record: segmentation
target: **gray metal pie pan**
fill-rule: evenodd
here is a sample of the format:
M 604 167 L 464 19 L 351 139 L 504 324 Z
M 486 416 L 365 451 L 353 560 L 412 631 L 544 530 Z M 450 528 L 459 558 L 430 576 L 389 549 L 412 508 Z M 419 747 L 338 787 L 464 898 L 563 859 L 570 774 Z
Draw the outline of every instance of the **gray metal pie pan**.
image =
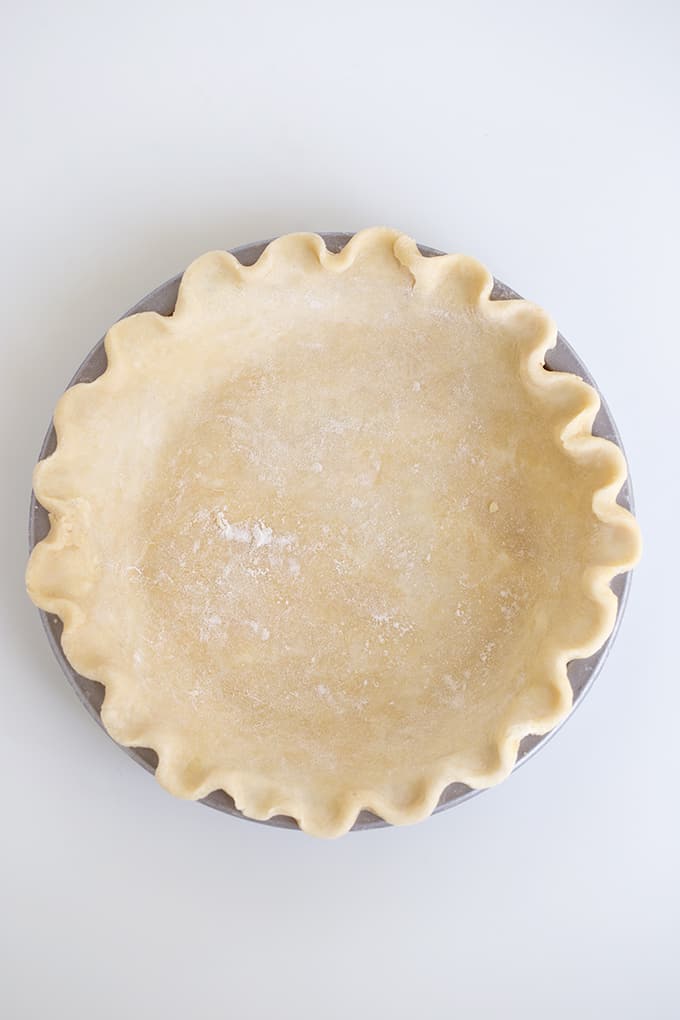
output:
M 568 675 L 573 691 L 573 711 L 582 701 L 601 669 L 617 633 L 627 600 L 632 577 L 629 572 L 615 577 L 611 586 L 618 598 L 618 611 L 613 631 L 600 649 L 588 659 L 576 660 L 568 665 Z M 58 616 L 39 611 L 52 650 L 76 695 L 92 717 L 105 732 L 100 715 L 104 694 L 104 686 L 77 673 L 65 657 L 60 640 L 62 625 Z M 596 384 L 585 365 L 564 338 L 558 334 L 556 347 L 547 354 L 546 365 L 549 369 L 574 373 L 596 388 Z M 182 274 L 178 274 L 138 302 L 126 315 L 153 310 L 167 316 L 173 312 Z M 105 371 L 106 359 L 103 338 L 95 346 L 77 370 L 69 385 L 92 381 Z M 31 550 L 49 531 L 48 515 L 32 493 L 29 522 L 29 545 Z M 605 401 L 601 394 L 601 406 L 593 427 L 593 434 L 609 439 L 623 449 L 619 432 Z M 482 792 L 454 782 L 443 791 L 435 813 L 452 807 Z M 566 719 L 544 736 L 527 736 L 521 743 L 515 768 L 528 761 L 557 731 Z M 223 791 L 214 791 L 200 802 L 213 808 L 249 821 L 236 807 L 232 798 Z M 122 747 L 123 751 L 149 772 L 155 772 L 158 756 L 149 748 Z M 252 265 L 267 246 L 269 240 L 240 246 L 230 251 L 244 265 Z M 386 822 L 368 811 L 361 811 L 352 831 L 386 826 Z M 339 252 L 353 235 L 348 233 L 323 233 L 329 251 Z M 56 435 L 51 422 L 40 451 L 39 460 L 47 457 L 56 447 Z M 518 298 L 518 293 L 496 279 L 491 299 Z M 631 482 L 629 478 L 620 492 L 618 502 L 633 512 L 634 506 Z M 298 829 L 296 820 L 285 816 L 277 816 L 259 824 Z M 440 251 L 419 244 L 421 254 L 428 256 L 441 255 Z

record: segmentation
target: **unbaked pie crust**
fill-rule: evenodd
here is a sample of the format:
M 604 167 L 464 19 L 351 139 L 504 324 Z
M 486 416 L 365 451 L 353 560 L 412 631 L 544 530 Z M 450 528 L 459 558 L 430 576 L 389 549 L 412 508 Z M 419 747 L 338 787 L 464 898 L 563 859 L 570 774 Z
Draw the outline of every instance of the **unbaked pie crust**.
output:
M 184 273 L 174 315 L 138 314 L 116 323 L 105 340 L 109 366 L 99 379 L 67 390 L 55 411 L 58 448 L 35 469 L 34 493 L 50 515 L 51 531 L 33 550 L 26 577 L 34 603 L 63 620 L 63 650 L 76 671 L 105 685 L 102 722 L 120 744 L 154 748 L 159 757 L 157 780 L 174 795 L 195 799 L 224 788 L 250 818 L 291 815 L 306 832 L 328 837 L 346 832 L 364 807 L 392 823 L 411 823 L 430 814 L 444 788 L 454 781 L 484 788 L 508 776 L 524 735 L 546 733 L 568 713 L 572 698 L 566 663 L 594 653 L 612 630 L 618 603 L 608 583 L 639 556 L 638 526 L 615 500 L 627 473 L 619 448 L 591 434 L 598 394 L 575 375 L 546 371 L 543 357 L 557 335 L 547 314 L 526 300 L 491 301 L 492 276 L 475 260 L 462 256 L 423 257 L 412 239 L 380 227 L 355 235 L 339 254 L 331 254 L 316 234 L 289 235 L 272 242 L 252 268 L 221 251 L 202 255 Z

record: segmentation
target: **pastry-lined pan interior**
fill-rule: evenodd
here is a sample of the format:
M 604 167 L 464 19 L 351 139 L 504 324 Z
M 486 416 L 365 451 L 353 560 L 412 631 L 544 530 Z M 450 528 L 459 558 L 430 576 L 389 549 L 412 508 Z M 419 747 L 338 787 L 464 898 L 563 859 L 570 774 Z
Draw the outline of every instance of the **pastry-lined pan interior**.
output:
M 626 573 L 615 578 L 611 586 L 618 598 L 618 611 L 614 629 L 604 644 L 592 657 L 569 663 L 568 674 L 573 693 L 574 708 L 580 703 L 602 666 L 616 634 L 625 607 L 632 574 Z M 53 651 L 62 669 L 81 702 L 103 730 L 100 712 L 104 697 L 104 689 L 102 685 L 78 674 L 66 659 L 61 646 L 61 622 L 57 616 L 41 611 L 40 615 Z M 596 385 L 585 366 L 565 339 L 558 333 L 556 346 L 546 355 L 546 368 L 574 373 L 597 389 Z M 135 305 L 126 315 L 147 311 L 155 311 L 165 315 L 171 314 L 174 308 L 181 278 L 180 274 L 162 285 Z M 94 381 L 106 368 L 106 359 L 103 338 L 89 354 L 75 374 L 70 384 Z M 29 523 L 29 539 L 30 549 L 46 535 L 49 529 L 48 515 L 32 493 Z M 594 424 L 593 433 L 622 446 L 616 425 L 601 394 L 601 407 Z M 435 812 L 447 809 L 481 792 L 460 783 L 453 783 L 444 790 Z M 559 726 L 546 735 L 525 737 L 520 746 L 516 768 L 534 754 L 558 730 Z M 201 803 L 241 818 L 245 817 L 235 806 L 233 799 L 223 791 L 215 791 L 205 798 Z M 253 264 L 269 242 L 262 241 L 232 249 L 232 253 L 245 265 Z M 124 751 L 147 770 L 153 773 L 157 763 L 156 753 L 149 749 L 123 747 Z M 327 233 L 321 235 L 330 251 L 338 252 L 353 235 L 343 233 Z M 357 830 L 382 826 L 387 823 L 365 810 L 359 816 L 353 828 Z M 54 450 L 56 443 L 54 428 L 51 423 L 38 457 L 42 460 Z M 496 279 L 491 299 L 518 298 L 518 294 Z M 619 495 L 618 502 L 629 510 L 634 510 L 630 478 Z M 297 828 L 297 823 L 291 818 L 278 816 L 260 824 Z M 432 256 L 443 253 L 420 245 L 421 254 Z

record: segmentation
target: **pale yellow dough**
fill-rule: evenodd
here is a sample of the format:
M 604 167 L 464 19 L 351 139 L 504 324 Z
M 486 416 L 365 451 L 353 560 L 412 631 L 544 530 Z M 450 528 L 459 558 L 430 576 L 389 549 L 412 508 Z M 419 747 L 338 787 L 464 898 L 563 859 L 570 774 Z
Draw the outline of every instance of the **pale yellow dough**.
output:
M 598 395 L 577 377 L 545 371 L 542 358 L 557 336 L 550 318 L 527 301 L 489 301 L 493 278 L 478 262 L 463 256 L 422 257 L 411 239 L 381 227 L 358 233 L 340 254 L 330 254 L 317 235 L 290 235 L 274 241 L 251 269 L 222 251 L 203 255 L 185 271 L 174 316 L 136 315 L 115 324 L 105 340 L 110 366 L 96 382 L 69 389 L 55 411 L 58 447 L 35 471 L 35 494 L 50 513 L 51 532 L 32 554 L 26 581 L 33 601 L 64 620 L 63 649 L 77 671 L 106 685 L 103 722 L 120 744 L 152 747 L 159 754 L 158 779 L 172 794 L 197 799 L 221 787 L 254 819 L 289 814 L 309 833 L 330 837 L 347 831 L 363 807 L 394 823 L 412 822 L 431 813 L 445 785 L 457 780 L 482 788 L 509 774 L 522 736 L 552 729 L 572 705 L 566 663 L 595 652 L 612 628 L 617 604 L 608 582 L 637 559 L 639 539 L 634 519 L 614 501 L 626 474 L 619 448 L 590 434 Z

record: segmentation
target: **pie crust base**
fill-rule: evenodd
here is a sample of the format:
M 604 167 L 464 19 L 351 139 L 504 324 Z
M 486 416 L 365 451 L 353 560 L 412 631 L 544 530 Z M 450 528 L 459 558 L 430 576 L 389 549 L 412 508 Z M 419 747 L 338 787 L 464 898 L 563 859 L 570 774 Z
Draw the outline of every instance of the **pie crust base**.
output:
M 618 603 L 608 584 L 640 554 L 634 518 L 615 502 L 627 471 L 619 448 L 590 434 L 599 396 L 577 376 L 545 370 L 544 354 L 556 341 L 556 327 L 545 313 L 526 300 L 490 301 L 493 278 L 475 259 L 457 255 L 424 258 L 413 240 L 392 230 L 376 228 L 358 233 L 339 254 L 330 254 L 317 234 L 288 235 L 271 243 L 254 266 L 244 267 L 225 251 L 205 254 L 185 271 L 173 316 L 144 313 L 119 321 L 106 335 L 107 369 L 95 382 L 69 388 L 55 410 L 57 449 L 34 470 L 34 494 L 50 514 L 50 534 L 34 548 L 27 571 L 27 587 L 35 604 L 63 619 L 62 649 L 76 670 L 106 686 L 101 720 L 118 743 L 155 749 L 158 781 L 176 796 L 196 799 L 223 788 L 250 818 L 291 815 L 306 832 L 331 837 L 347 831 L 364 808 L 394 824 L 414 822 L 432 813 L 444 788 L 455 780 L 481 789 L 507 777 L 524 735 L 547 733 L 570 711 L 572 697 L 566 663 L 595 653 L 613 628 Z

